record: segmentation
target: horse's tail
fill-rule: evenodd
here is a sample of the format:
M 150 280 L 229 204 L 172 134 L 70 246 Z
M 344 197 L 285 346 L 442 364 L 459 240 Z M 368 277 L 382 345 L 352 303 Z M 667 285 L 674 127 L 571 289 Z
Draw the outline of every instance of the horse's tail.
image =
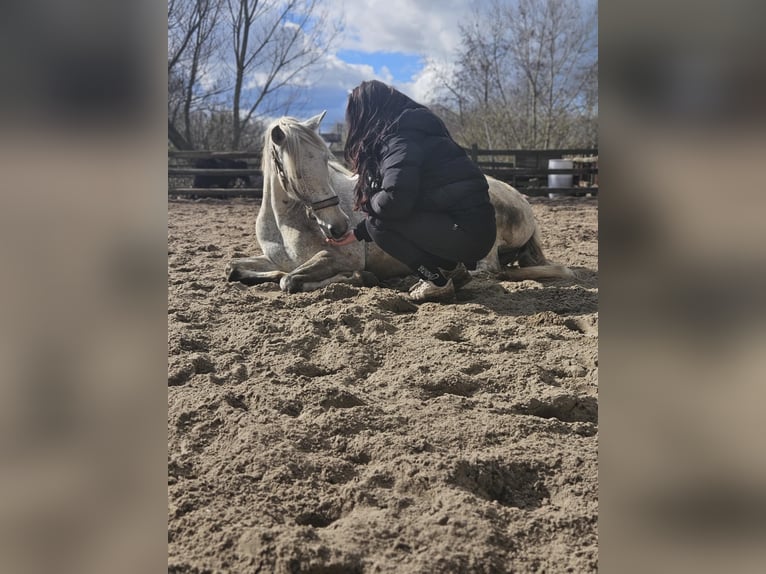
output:
M 532 236 L 519 250 L 517 255 L 518 267 L 504 269 L 501 274 L 508 280 L 512 281 L 558 279 L 570 279 L 575 277 L 574 272 L 566 266 L 550 263 L 545 257 L 540 240 L 539 232 L 536 228 Z

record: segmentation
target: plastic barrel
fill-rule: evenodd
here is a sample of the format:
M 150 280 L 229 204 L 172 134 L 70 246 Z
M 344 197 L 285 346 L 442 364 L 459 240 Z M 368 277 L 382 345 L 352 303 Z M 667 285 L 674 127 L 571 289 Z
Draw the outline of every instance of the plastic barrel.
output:
M 548 187 L 553 189 L 560 188 L 568 188 L 572 187 L 573 178 L 573 174 L 548 174 Z M 550 159 L 548 165 L 549 169 L 573 169 L 573 160 L 557 159 Z M 548 194 L 549 198 L 563 197 L 566 194 L 552 192 Z

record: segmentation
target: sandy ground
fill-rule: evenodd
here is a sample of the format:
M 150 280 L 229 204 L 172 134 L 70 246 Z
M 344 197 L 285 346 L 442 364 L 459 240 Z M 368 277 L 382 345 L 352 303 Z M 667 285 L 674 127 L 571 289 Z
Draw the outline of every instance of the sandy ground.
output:
M 532 200 L 548 258 L 576 269 L 578 281 L 514 283 L 477 278 L 459 293 L 457 304 L 413 306 L 393 287 L 358 288 L 336 283 L 316 292 L 286 295 L 273 285 L 245 288 L 224 282 L 223 271 L 228 258 L 259 253 L 253 227 L 259 203 L 246 200 L 168 201 L 168 402 L 168 523 L 170 572 L 443 573 L 480 572 L 588 572 L 597 570 L 598 442 L 597 374 L 598 370 L 597 199 Z

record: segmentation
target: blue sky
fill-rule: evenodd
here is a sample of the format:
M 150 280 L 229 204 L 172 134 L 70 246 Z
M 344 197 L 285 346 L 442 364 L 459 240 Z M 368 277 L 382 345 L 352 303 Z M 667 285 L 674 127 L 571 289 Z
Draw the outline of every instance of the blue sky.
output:
M 366 52 L 359 50 L 341 50 L 335 55 L 343 61 L 351 64 L 371 66 L 379 76 L 390 76 L 395 82 L 408 82 L 422 70 L 425 63 L 424 55 L 418 54 L 411 54 L 399 52 Z
M 438 84 L 438 72 L 451 66 L 460 47 L 460 25 L 472 22 L 477 8 L 489 6 L 492 0 L 380 0 L 320 0 L 319 7 L 328 11 L 331 18 L 344 16 L 345 28 L 332 49 L 303 81 L 308 87 L 299 107 L 289 110 L 288 114 L 301 118 L 307 118 L 326 110 L 327 114 L 322 124 L 322 131 L 330 131 L 335 123 L 343 121 L 347 97 L 350 90 L 364 80 L 377 79 L 393 85 L 417 101 L 428 103 Z M 583 5 L 595 5 L 596 0 L 581 0 Z
M 327 115 L 322 125 L 323 130 L 329 130 L 335 122 L 342 122 L 348 93 L 354 87 L 364 80 L 377 79 L 392 84 L 418 101 L 427 101 L 433 82 L 429 69 L 452 61 L 460 42 L 459 23 L 468 20 L 476 4 L 487 0 L 412 0 L 329 0 L 321 4 L 333 15 L 345 15 L 345 30 L 331 54 L 326 57 L 312 75 L 311 86 L 306 95 L 307 103 L 292 115 L 308 117 L 327 109 Z

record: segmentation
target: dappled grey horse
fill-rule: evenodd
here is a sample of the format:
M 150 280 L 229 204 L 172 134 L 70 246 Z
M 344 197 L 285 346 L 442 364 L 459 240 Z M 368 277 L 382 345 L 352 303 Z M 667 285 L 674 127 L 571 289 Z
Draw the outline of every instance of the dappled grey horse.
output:
M 265 132 L 262 154 L 263 188 L 262 202 L 256 221 L 256 234 L 263 256 L 231 259 L 226 270 L 228 280 L 252 285 L 267 282 L 279 282 L 281 289 L 288 292 L 312 291 L 335 281 L 363 285 L 371 273 L 380 280 L 412 274 L 410 269 L 378 248 L 374 243 L 359 242 L 337 248 L 326 243 L 325 238 L 339 238 L 363 218 L 365 214 L 353 210 L 353 193 L 356 177 L 333 159 L 330 150 L 318 132 L 324 113 L 305 121 L 284 116 L 273 122 Z M 488 176 L 490 198 L 495 208 L 497 224 L 497 239 L 491 252 L 478 263 L 476 272 L 502 273 L 503 278 L 511 280 L 569 278 L 574 274 L 566 267 L 549 263 L 542 252 L 538 227 L 530 205 L 515 188 Z

